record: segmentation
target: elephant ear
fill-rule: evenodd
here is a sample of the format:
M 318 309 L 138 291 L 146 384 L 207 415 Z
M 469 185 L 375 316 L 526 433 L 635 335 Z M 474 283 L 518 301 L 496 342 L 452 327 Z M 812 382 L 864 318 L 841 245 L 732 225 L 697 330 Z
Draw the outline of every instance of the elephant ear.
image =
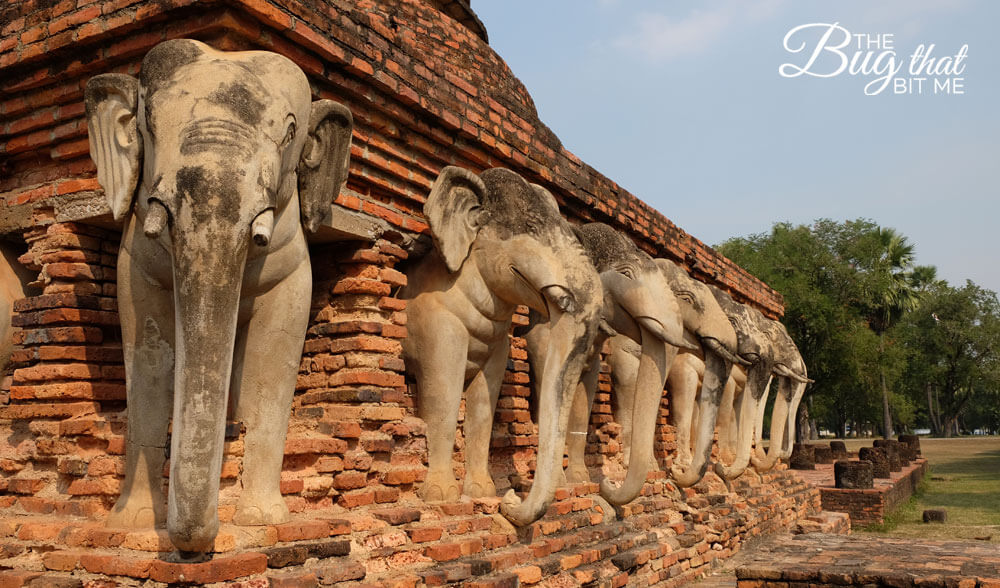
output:
M 531 186 L 538 198 L 547 204 L 557 213 L 559 212 L 558 204 L 554 196 L 545 188 L 540 185 L 532 183 Z
M 137 127 L 138 80 L 131 76 L 120 74 L 102 74 L 92 78 L 86 83 L 85 98 L 90 153 L 96 164 L 99 184 L 104 188 L 107 200 L 115 220 L 119 220 L 129 211 L 138 182 L 143 151 L 142 140 Z
M 303 148 L 298 167 L 298 177 L 300 206 L 303 222 L 308 231 L 315 232 L 331 215 L 331 205 L 345 184 L 348 174 L 353 124 L 353 118 L 349 108 L 330 100 L 317 100 L 312 103 L 307 140 Z
M 424 212 L 427 218 L 435 245 L 442 256 L 449 271 L 454 272 L 460 268 L 468 255 L 472 244 L 479 231 L 481 204 L 487 190 L 482 180 L 475 174 L 465 169 L 453 166 L 447 166 L 441 170 L 424 205 Z

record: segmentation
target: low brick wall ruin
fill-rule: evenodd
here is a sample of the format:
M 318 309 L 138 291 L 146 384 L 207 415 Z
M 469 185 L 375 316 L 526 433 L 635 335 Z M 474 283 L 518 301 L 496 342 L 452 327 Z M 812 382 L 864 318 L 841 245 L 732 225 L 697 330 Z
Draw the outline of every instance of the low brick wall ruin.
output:
M 821 505 L 824 510 L 849 514 L 853 528 L 862 528 L 870 525 L 885 523 L 885 517 L 911 497 L 926 474 L 928 467 L 926 459 L 918 459 L 898 472 L 892 472 L 890 478 L 876 478 L 872 489 L 844 489 L 834 487 L 833 464 L 817 464 L 815 471 L 796 471 L 798 475 L 819 489 L 822 497 Z

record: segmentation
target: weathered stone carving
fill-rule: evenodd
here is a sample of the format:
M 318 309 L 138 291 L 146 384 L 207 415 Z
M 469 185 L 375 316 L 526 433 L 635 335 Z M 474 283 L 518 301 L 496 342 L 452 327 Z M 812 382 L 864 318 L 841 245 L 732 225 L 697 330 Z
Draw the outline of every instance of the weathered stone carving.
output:
M 28 295 L 26 285 L 30 279 L 22 265 L 17 262 L 17 256 L 13 248 L 6 243 L 0 242 L 0 377 L 5 373 L 10 364 L 11 356 L 14 347 L 13 336 L 16 329 L 11 324 L 14 302 Z
M 571 402 L 599 326 L 602 301 L 600 279 L 568 224 L 561 216 L 554 198 L 542 187 L 530 184 L 513 171 L 492 168 L 479 175 L 450 165 L 441 171 L 424 206 L 436 247 L 408 273 L 409 282 L 400 295 L 408 300 L 408 335 L 403 348 L 408 369 L 416 380 L 419 415 L 427 421 L 429 471 L 420 492 L 426 501 L 456 500 L 463 492 L 451 463 L 461 399 L 465 390 L 466 494 L 475 497 L 495 495 L 495 486 L 487 467 L 492 422 L 509 351 L 508 333 L 516 306 L 524 304 L 540 316 L 548 333 L 547 345 L 528 359 L 539 365 L 534 382 L 538 390 L 539 449 L 533 485 L 523 502 L 510 490 L 501 505 L 502 513 L 516 525 L 526 525 L 541 516 L 550 504 L 562 472 L 561 461 Z
M 673 421 L 677 429 L 677 453 L 670 473 L 676 484 L 683 487 L 691 486 L 701 479 L 709 464 L 719 407 L 733 364 L 746 364 L 736 354 L 737 340 L 734 328 L 706 285 L 688 275 L 683 268 L 666 259 L 657 259 L 656 262 L 678 300 L 687 339 L 700 345 L 700 351 L 681 350 L 670 368 L 667 385 L 671 395 L 671 410 Z M 623 367 L 615 365 L 612 372 Z
M 716 473 L 725 479 L 734 479 L 743 473 L 750 463 L 752 446 L 755 429 L 763 419 L 770 384 L 776 358 L 770 321 L 758 311 L 746 305 L 735 302 L 730 295 L 711 285 L 710 290 L 736 330 L 738 355 L 747 362 L 749 366 L 735 366 L 725 391 L 719 414 L 719 432 L 720 458 L 715 467 Z
M 241 492 L 233 522 L 247 525 L 283 522 L 289 514 L 279 488 L 285 434 L 310 305 L 311 273 L 303 226 L 315 231 L 329 212 L 331 203 L 346 179 L 353 117 L 345 107 L 327 100 L 312 101 L 307 78 L 292 61 L 270 52 L 219 52 L 195 40 L 175 40 L 160 44 L 145 56 L 139 78 L 117 74 L 98 75 L 87 83 L 86 101 L 91 153 L 115 219 L 126 218 L 118 264 L 118 290 L 128 395 L 126 475 L 121 496 L 107 521 L 110 526 L 151 526 L 166 521 L 172 543 L 183 552 L 208 551 L 218 530 L 217 502 L 227 408 L 246 428 Z M 171 414 L 170 481 L 165 512 L 160 488 Z
M 638 249 L 628 237 L 605 224 L 591 223 L 573 229 L 600 275 L 603 292 L 603 328 L 592 349 L 587 369 L 576 391 L 566 441 L 568 459 L 567 478 L 571 483 L 591 481 L 585 462 L 586 443 L 592 405 L 597 390 L 600 367 L 600 351 L 606 338 L 615 333 L 620 333 L 615 339 L 626 338 L 635 348 L 637 367 L 633 379 L 617 381 L 615 389 L 615 397 L 628 397 L 629 411 L 625 436 L 639 440 L 626 459 L 628 470 L 625 480 L 617 487 L 605 480 L 601 484 L 601 495 L 611 504 L 624 504 L 634 499 L 640 491 L 653 462 L 652 441 L 668 369 L 680 346 L 692 350 L 698 347 L 684 341 L 684 332 L 677 302 L 653 259 Z M 531 356 L 538 356 L 548 344 L 545 328 L 533 328 L 526 336 Z M 545 368 L 540 362 L 531 361 L 537 375 Z
M 774 354 L 773 374 L 779 378 L 778 388 L 772 413 L 769 445 L 765 453 L 761 440 L 764 413 L 761 410 L 755 423 L 755 451 L 751 458 L 754 468 L 759 472 L 768 471 L 780 460 L 791 456 L 795 440 L 796 420 L 798 408 L 808 383 L 813 382 L 808 377 L 806 366 L 794 342 L 781 322 L 771 320 L 769 332 L 774 336 L 772 343 Z

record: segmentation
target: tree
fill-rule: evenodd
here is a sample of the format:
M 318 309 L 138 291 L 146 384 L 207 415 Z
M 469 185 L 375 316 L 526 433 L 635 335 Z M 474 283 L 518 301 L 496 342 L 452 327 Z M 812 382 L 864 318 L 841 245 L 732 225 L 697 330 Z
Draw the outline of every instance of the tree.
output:
M 876 238 L 877 248 L 861 269 L 866 275 L 864 294 L 870 328 L 879 336 L 879 372 L 883 411 L 883 434 L 886 439 L 894 438 L 894 433 L 884 359 L 885 353 L 885 334 L 906 312 L 915 308 L 921 295 L 913 284 L 912 268 L 914 249 L 905 237 L 890 228 L 880 228 L 872 234 Z
M 812 227 L 777 222 L 770 232 L 729 240 L 718 247 L 720 252 L 784 295 L 786 309 L 782 320 L 798 346 L 815 384 L 810 385 L 811 415 L 828 427 L 845 434 L 850 422 L 856 431 L 859 425 L 873 421 L 876 406 L 869 392 L 876 387 L 872 375 L 877 372 L 878 342 L 859 309 L 865 296 L 857 267 L 850 259 L 861 256 L 850 251 L 860 243 L 860 237 L 871 233 L 874 224 L 862 220 L 844 224 L 820 219 Z
M 910 353 L 906 376 L 909 387 L 916 394 L 926 395 L 927 417 L 934 433 L 949 436 L 958 433 L 959 418 L 967 409 L 976 418 L 969 420 L 973 427 L 996 429 L 1000 415 L 997 402 L 1000 385 L 1000 304 L 995 293 L 968 281 L 962 288 L 955 288 L 941 282 L 935 282 L 926 288 L 927 293 L 924 301 L 897 326 L 898 334 Z

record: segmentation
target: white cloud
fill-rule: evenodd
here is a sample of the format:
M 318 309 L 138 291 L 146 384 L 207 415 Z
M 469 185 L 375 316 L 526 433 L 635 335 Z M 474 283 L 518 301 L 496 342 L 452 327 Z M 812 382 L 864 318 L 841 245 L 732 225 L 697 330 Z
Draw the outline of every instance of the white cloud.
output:
M 670 60 L 681 56 L 700 53 L 713 46 L 733 28 L 749 22 L 758 22 L 770 17 L 785 0 L 763 0 L 743 1 L 729 0 L 716 4 L 708 10 L 693 10 L 682 18 L 674 18 L 661 13 L 643 12 L 635 17 L 633 30 L 614 39 L 613 45 L 619 49 L 639 54 L 651 61 L 657 62 Z

